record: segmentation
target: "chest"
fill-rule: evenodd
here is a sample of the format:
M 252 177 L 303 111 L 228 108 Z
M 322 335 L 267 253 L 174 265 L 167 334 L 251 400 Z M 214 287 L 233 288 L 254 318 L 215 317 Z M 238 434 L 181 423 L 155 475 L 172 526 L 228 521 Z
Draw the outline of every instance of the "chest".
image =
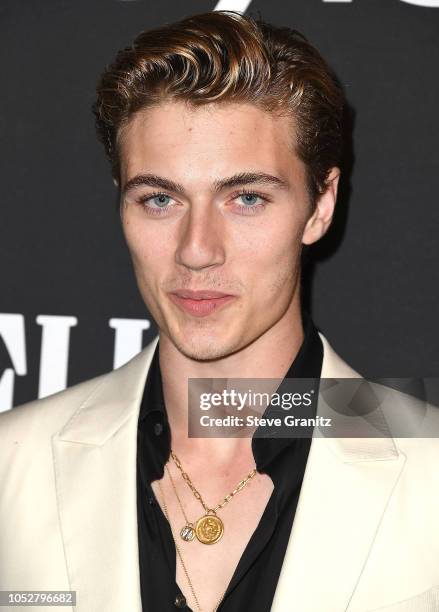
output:
M 176 581 L 193 610 L 214 610 L 227 588 L 252 535 L 256 529 L 273 492 L 273 482 L 268 475 L 258 473 L 253 479 L 214 515 L 212 521 L 206 520 L 202 523 L 198 523 L 198 536 L 187 542 L 180 535 L 180 531 L 189 522 L 196 528 L 198 520 L 206 514 L 202 505 L 184 481 L 173 478 L 173 483 L 166 472 L 164 478 L 151 484 L 152 488 L 162 511 L 169 522 L 177 546 L 176 557 Z M 214 538 L 220 528 L 222 535 L 214 544 L 202 543 Z M 206 495 L 206 502 L 212 501 L 213 497 Z

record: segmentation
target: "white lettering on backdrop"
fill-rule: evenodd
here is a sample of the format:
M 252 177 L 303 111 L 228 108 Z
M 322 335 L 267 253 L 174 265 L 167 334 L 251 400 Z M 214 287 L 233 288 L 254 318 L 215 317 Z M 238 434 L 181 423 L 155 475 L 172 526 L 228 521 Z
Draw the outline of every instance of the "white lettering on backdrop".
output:
M 78 322 L 77 317 L 65 316 L 39 315 L 36 319 L 37 324 L 42 326 L 42 334 L 40 358 L 39 384 L 38 397 L 44 397 L 65 389 L 67 385 L 68 357 L 69 352 L 70 328 L 76 326 Z
M 78 324 L 78 319 L 73 316 L 38 315 L 35 322 L 42 327 L 42 334 L 40 354 L 38 398 L 44 397 L 65 389 L 67 385 L 69 356 L 70 330 Z M 25 320 L 23 315 L 19 314 L 0 313 L 0 337 L 2 338 L 12 366 L 0 371 L 0 413 L 10 409 L 13 405 L 15 376 L 24 376 L 28 373 L 26 356 Z M 133 319 L 111 318 L 108 323 L 109 327 L 115 330 L 114 335 L 114 347 L 113 368 L 119 367 L 128 361 L 143 349 L 143 331 L 150 328 L 151 322 L 146 319 Z
M 12 408 L 14 384 L 16 375 L 21 376 L 27 375 L 25 330 L 24 316 L 20 314 L 0 314 L 0 336 L 3 340 L 12 364 L 12 368 L 5 368 L 0 375 L 0 412 L 7 410 Z
M 150 320 L 112 318 L 109 322 L 109 326 L 115 330 L 115 342 L 113 367 L 116 368 L 121 366 L 142 350 L 143 331 L 150 328 Z

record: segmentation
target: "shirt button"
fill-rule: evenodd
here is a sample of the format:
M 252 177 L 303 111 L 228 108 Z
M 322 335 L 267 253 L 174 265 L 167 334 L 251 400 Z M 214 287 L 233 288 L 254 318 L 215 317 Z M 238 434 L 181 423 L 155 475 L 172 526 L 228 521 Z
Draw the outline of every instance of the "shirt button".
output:
M 186 599 L 182 594 L 178 594 L 175 599 L 174 604 L 177 608 L 185 608 L 186 606 Z
M 162 433 L 163 429 L 163 425 L 160 422 L 156 422 L 154 426 L 154 432 L 156 436 L 158 436 Z

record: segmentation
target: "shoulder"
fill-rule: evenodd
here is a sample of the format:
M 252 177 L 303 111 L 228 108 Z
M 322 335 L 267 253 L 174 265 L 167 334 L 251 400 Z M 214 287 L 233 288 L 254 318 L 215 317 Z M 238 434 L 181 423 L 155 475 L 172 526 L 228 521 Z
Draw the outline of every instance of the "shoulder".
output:
M 23 496 L 27 487 L 32 487 L 34 482 L 51 482 L 52 474 L 52 437 L 63 428 L 65 424 L 75 418 L 75 415 L 86 402 L 88 397 L 101 385 L 107 374 L 84 381 L 56 394 L 20 405 L 0 414 L 0 481 L 2 482 L 6 500 L 20 482 Z
M 60 428 L 72 415 L 102 383 L 111 372 L 92 378 L 47 397 L 31 401 L 20 405 L 0 414 L 0 439 L 3 445 L 9 441 L 18 444 L 23 440 L 43 431 L 49 436 Z
M 324 352 L 321 377 L 338 379 L 340 383 L 345 379 L 356 379 L 346 383 L 351 386 L 334 395 L 342 406 L 345 399 L 356 395 L 369 398 L 370 405 L 363 406 L 357 422 L 361 426 L 365 421 L 372 437 L 384 439 L 392 439 L 396 450 L 431 473 L 435 470 L 435 481 L 439 478 L 439 423 L 439 408 L 423 397 L 423 389 L 408 380 L 395 381 L 395 386 L 386 383 L 386 379 L 379 380 L 369 380 L 352 368 L 336 351 L 325 336 L 319 332 Z M 358 393 L 360 386 L 366 382 L 368 389 Z M 404 390 L 398 389 L 398 382 Z M 344 414 L 342 408 L 340 414 Z M 407 392 L 412 388 L 412 392 Z

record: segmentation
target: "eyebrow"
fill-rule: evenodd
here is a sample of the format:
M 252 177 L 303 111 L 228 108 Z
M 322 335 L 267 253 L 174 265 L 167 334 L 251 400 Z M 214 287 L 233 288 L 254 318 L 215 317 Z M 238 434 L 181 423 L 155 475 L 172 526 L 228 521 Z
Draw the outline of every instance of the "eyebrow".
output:
M 239 186 L 250 184 L 263 184 L 286 190 L 290 188 L 289 182 L 274 175 L 261 172 L 242 172 L 223 179 L 218 179 L 213 182 L 213 191 L 217 193 L 224 189 Z M 180 184 L 169 179 L 152 174 L 139 174 L 127 181 L 123 189 L 123 197 L 129 191 L 140 186 L 148 186 L 162 189 L 182 195 L 186 195 L 184 187 Z

